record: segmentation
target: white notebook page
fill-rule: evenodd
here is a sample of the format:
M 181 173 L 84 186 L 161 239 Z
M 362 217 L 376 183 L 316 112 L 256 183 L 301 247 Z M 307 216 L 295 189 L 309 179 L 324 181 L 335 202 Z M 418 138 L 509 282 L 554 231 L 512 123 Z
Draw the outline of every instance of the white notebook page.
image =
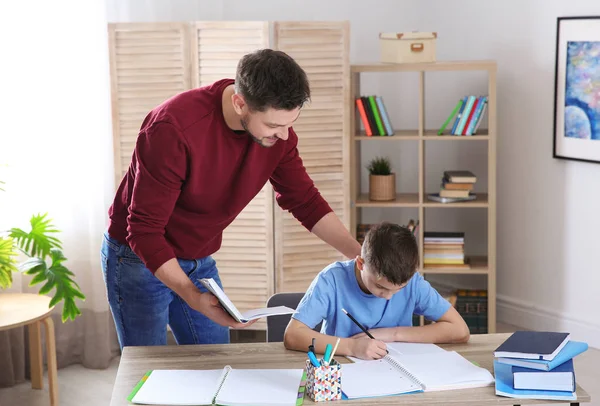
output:
M 342 390 L 349 399 L 367 397 L 386 396 L 423 390 L 399 370 L 384 360 L 375 360 L 351 364 L 344 364 L 342 367 Z
M 229 406 L 244 405 L 295 406 L 297 399 L 303 373 L 303 369 L 232 369 L 229 373 L 222 388 L 219 392 L 217 399 L 217 404 Z
M 488 386 L 494 383 L 494 378 L 488 370 L 475 365 L 454 351 L 444 351 L 444 352 L 420 354 L 408 354 L 395 357 L 408 371 L 418 378 L 421 383 L 425 385 L 425 391 L 447 390 Z
M 147 379 L 132 400 L 133 403 L 148 404 L 187 406 L 194 405 L 211 405 L 215 394 L 224 371 L 222 370 L 154 370 Z

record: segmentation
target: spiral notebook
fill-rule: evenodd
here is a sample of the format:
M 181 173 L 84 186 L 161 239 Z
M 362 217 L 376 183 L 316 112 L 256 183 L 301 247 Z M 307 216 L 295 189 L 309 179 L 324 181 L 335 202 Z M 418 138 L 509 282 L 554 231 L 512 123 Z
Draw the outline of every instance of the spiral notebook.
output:
M 366 397 L 389 396 L 417 392 L 425 392 L 493 386 L 494 379 L 489 371 L 473 364 L 454 351 L 440 351 L 416 353 L 402 353 L 389 347 L 390 353 L 385 357 L 379 360 L 359 362 L 343 366 L 342 390 L 348 399 L 353 399 Z
M 220 370 L 155 370 L 148 372 L 133 390 L 128 399 L 129 403 L 150 405 L 205 406 L 213 405 L 234 406 L 259 405 L 272 406 L 297 406 L 302 404 L 305 378 L 303 369 L 233 369 L 229 365 Z

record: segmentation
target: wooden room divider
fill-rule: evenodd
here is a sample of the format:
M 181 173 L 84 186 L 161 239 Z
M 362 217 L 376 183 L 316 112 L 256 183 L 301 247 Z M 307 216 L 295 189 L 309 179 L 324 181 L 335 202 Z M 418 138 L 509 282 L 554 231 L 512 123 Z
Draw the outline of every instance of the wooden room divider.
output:
M 311 85 L 311 102 L 303 110 L 294 127 L 299 137 L 298 149 L 308 172 L 321 192 L 345 225 L 350 227 L 349 183 L 343 176 L 348 172 L 349 152 L 344 141 L 352 105 L 350 99 L 349 26 L 347 22 L 258 22 L 209 21 L 177 23 L 109 23 L 109 49 L 110 53 L 115 174 L 117 186 L 129 166 L 140 125 L 148 112 L 164 100 L 180 92 L 208 84 L 223 78 L 234 78 L 238 61 L 245 54 L 257 49 L 266 48 L 280 49 L 296 59 L 306 71 Z M 303 292 L 317 273 L 327 265 L 344 257 L 303 228 L 291 214 L 280 209 L 275 202 L 272 186 L 268 182 L 263 189 L 224 232 L 222 248 L 214 254 L 226 292 L 240 310 L 264 307 L 268 297 L 277 292 Z M 264 330 L 265 322 L 258 322 L 253 327 Z

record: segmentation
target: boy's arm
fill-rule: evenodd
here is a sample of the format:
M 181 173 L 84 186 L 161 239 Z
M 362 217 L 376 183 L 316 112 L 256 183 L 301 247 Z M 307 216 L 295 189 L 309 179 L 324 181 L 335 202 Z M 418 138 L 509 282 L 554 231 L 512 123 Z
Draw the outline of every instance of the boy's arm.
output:
M 468 327 L 460 315 L 455 308 L 450 307 L 443 316 L 434 323 L 428 325 L 415 327 L 409 326 L 375 329 L 369 331 L 375 338 L 388 342 L 395 341 L 419 343 L 463 343 L 468 341 L 470 337 L 470 333 Z M 366 335 L 362 333 L 353 337 L 360 338 Z
M 286 329 L 284 336 L 284 346 L 288 349 L 307 352 L 309 347 L 312 343 L 312 339 L 315 338 L 315 352 L 319 354 L 323 354 L 328 343 L 334 348 L 338 337 L 322 334 L 315 331 L 303 323 L 292 318 Z M 379 359 L 386 355 L 386 347 L 385 343 L 379 340 L 374 340 L 366 337 L 360 339 L 348 338 L 340 338 L 340 342 L 335 352 L 334 356 L 352 356 L 363 359 Z

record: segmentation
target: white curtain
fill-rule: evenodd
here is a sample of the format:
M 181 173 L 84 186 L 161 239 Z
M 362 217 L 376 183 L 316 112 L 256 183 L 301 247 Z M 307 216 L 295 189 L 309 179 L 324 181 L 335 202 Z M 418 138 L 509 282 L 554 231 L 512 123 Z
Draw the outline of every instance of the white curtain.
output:
M 0 63 L 0 178 L 7 183 L 0 195 L 0 229 L 27 227 L 31 214 L 47 212 L 60 232 L 64 253 L 68 260 L 65 264 L 72 272 L 87 298 L 85 302 L 77 301 L 83 313 L 74 321 L 60 322 L 61 306 L 53 312 L 57 338 L 57 352 L 59 368 L 76 362 L 92 368 L 106 368 L 112 357 L 118 354 L 118 345 L 107 301 L 100 265 L 99 252 L 102 234 L 107 222 L 107 210 L 114 192 L 109 71 L 105 1 L 99 0 L 12 1 L 1 3 L 0 43 L 2 59 Z M 0 386 L 8 386 L 23 380 L 26 374 L 26 332 L 22 329 L 0 333 L 0 365 L 8 367 L 0 369 Z M 16 275 L 13 286 L 9 291 L 36 292 L 41 285 L 29 287 L 29 278 Z

